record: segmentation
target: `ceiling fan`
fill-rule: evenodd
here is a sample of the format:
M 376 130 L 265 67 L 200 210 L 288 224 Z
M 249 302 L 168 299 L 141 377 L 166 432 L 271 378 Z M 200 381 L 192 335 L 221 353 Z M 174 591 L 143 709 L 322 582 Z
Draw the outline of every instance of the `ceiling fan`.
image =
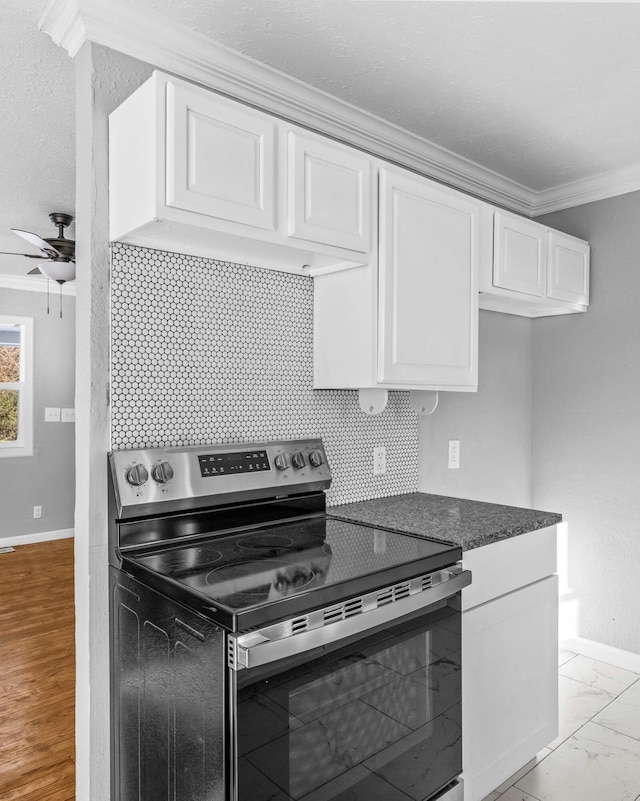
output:
M 36 234 L 18 229 L 10 229 L 15 233 L 40 250 L 39 255 L 1 252 L 4 255 L 17 255 L 41 260 L 37 267 L 27 274 L 36 275 L 40 274 L 61 285 L 66 282 L 75 280 L 76 275 L 75 264 L 75 241 L 64 237 L 64 230 L 73 220 L 73 216 L 65 213 L 55 212 L 48 215 L 52 224 L 58 227 L 58 237 L 42 238 Z

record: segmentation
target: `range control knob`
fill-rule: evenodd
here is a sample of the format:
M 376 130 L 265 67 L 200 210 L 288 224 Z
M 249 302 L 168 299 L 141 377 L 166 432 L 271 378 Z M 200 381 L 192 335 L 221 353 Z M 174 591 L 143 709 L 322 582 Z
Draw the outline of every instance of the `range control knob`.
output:
M 127 469 L 125 476 L 128 483 L 133 486 L 136 487 L 143 485 L 148 480 L 149 476 L 147 469 L 143 465 L 137 464 Z
M 164 461 L 154 466 L 152 470 L 152 477 L 158 484 L 165 484 L 173 478 L 174 472 L 172 467 L 168 462 Z
M 306 465 L 306 459 L 304 453 L 300 452 L 293 453 L 292 460 L 293 466 L 298 469 L 304 468 Z
M 309 461 L 313 467 L 320 467 L 324 462 L 324 458 L 322 452 L 319 450 L 313 450 L 309 455 Z
M 274 462 L 277 469 L 281 470 L 285 470 L 291 467 L 291 461 L 289 455 L 286 453 L 281 453 L 276 456 Z

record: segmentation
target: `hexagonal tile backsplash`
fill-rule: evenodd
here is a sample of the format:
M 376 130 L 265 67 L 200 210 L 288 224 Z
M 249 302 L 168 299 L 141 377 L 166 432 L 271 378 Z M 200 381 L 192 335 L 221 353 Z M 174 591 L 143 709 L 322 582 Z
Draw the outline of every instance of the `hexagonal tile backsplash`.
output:
M 112 449 L 190 445 L 321 436 L 324 442 L 334 479 L 327 500 L 333 504 L 416 491 L 418 475 L 418 425 L 406 392 L 391 392 L 386 410 L 373 418 L 360 411 L 357 391 L 313 390 L 313 278 L 119 244 L 112 245 Z M 383 476 L 372 476 L 372 449 L 380 444 L 387 447 L 387 473 Z

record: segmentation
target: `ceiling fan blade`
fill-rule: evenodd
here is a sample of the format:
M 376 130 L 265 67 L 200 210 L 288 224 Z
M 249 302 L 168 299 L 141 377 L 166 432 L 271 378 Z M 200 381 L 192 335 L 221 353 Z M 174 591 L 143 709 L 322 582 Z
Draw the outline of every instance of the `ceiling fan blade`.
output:
M 18 229 L 10 229 L 15 233 L 31 244 L 32 244 L 48 256 L 55 257 L 61 257 L 61 254 L 47 242 L 36 234 Z
M 42 275 L 42 274 L 41 270 L 37 267 L 28 272 L 27 275 Z
M 23 254 L 24 253 L 6 252 L 0 251 L 0 255 L 13 255 L 25 257 L 30 258 L 41 259 L 43 255 Z

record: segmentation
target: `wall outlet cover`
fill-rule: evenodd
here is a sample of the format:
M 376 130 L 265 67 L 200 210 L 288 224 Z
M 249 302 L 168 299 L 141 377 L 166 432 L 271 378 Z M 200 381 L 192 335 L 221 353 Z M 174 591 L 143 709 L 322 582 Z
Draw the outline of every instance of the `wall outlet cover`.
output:
M 386 472 L 386 446 L 379 446 L 373 448 L 373 473 L 375 476 L 384 475 Z
M 58 407 L 46 407 L 45 410 L 45 417 L 44 415 L 45 422 L 60 422 L 61 418 L 61 409 Z

